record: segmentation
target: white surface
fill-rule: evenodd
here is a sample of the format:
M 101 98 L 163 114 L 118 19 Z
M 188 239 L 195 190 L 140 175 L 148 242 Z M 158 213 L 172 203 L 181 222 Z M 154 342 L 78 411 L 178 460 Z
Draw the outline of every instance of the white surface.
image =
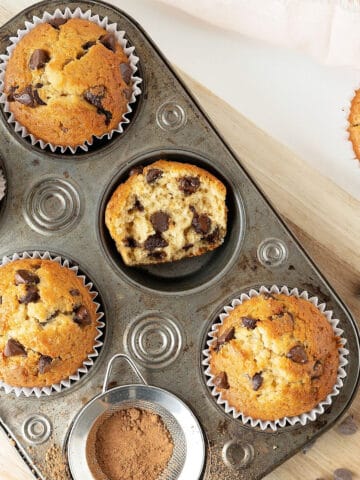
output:
M 350 143 L 346 139 L 346 112 L 355 87 L 360 86 L 360 70 L 341 67 L 331 67 L 319 65 L 309 57 L 293 51 L 271 46 L 207 24 L 175 9 L 152 0 L 108 0 L 134 17 L 143 26 L 170 61 L 174 63 L 229 103 L 261 128 L 283 143 L 355 197 L 360 199 L 360 162 L 355 161 Z M 13 3 L 19 10 L 33 2 L 26 0 L 17 0 Z

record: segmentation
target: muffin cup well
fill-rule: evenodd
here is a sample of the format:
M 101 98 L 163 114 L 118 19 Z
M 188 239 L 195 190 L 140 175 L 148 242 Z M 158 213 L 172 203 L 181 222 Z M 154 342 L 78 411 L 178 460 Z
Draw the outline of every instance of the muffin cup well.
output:
M 217 331 L 232 310 L 245 301 L 265 293 L 284 294 L 288 296 L 293 296 L 307 300 L 313 304 L 326 318 L 331 325 L 336 336 L 339 337 L 339 364 L 337 378 L 332 391 L 326 398 L 310 411 L 297 416 L 279 418 L 273 421 L 264 421 L 247 416 L 238 411 L 222 398 L 222 394 L 217 389 L 213 382 L 214 376 L 210 370 L 210 360 L 211 354 L 209 348 L 203 350 L 204 359 L 202 365 L 206 368 L 204 373 L 209 378 L 206 383 L 210 387 L 212 396 L 216 399 L 216 402 L 224 408 L 225 412 L 231 414 L 235 418 L 239 418 L 245 425 L 249 424 L 253 427 L 259 426 L 262 430 L 269 428 L 275 431 L 280 427 L 284 427 L 287 424 L 294 425 L 298 423 L 304 426 L 309 421 L 313 421 L 324 412 L 326 407 L 332 403 L 332 398 L 338 394 L 343 385 L 343 380 L 346 376 L 346 372 L 344 368 L 348 363 L 346 356 L 350 353 L 344 346 L 346 343 L 346 339 L 342 338 L 343 330 L 337 327 L 339 320 L 333 318 L 333 312 L 326 309 L 326 303 L 320 303 L 318 297 L 310 297 L 309 293 L 305 291 L 299 292 L 297 288 L 290 290 L 286 286 L 280 287 L 274 285 L 269 288 L 261 286 L 259 290 L 251 289 L 248 294 L 243 293 L 239 298 L 233 299 L 230 305 L 224 307 L 224 312 L 219 315 L 220 321 L 213 324 L 211 330 L 208 335 L 211 339 L 207 341 L 208 348 L 216 341 Z
M 94 301 L 96 307 L 97 323 L 97 334 L 94 340 L 94 345 L 93 350 L 88 356 L 81 367 L 73 374 L 57 383 L 50 386 L 42 387 L 15 387 L 7 384 L 0 380 L 0 389 L 5 391 L 5 393 L 14 393 L 18 397 L 24 395 L 25 397 L 34 396 L 39 397 L 44 396 L 48 396 L 54 393 L 58 393 L 69 388 L 85 374 L 87 374 L 93 365 L 95 360 L 98 355 L 103 343 L 100 339 L 102 337 L 105 324 L 99 320 L 105 315 L 100 309 L 100 304 Z M 8 256 L 2 257 L 1 265 L 5 265 L 14 261 L 21 259 L 35 259 L 50 260 L 56 262 L 62 266 L 72 270 L 80 278 L 94 300 L 98 296 L 98 292 L 93 289 L 93 284 L 83 275 L 79 273 L 79 266 L 70 266 L 69 261 L 59 256 L 52 255 L 48 252 L 42 253 L 36 251 L 31 253 L 25 252 L 20 254 L 16 253 L 9 257 Z
M 79 148 L 86 152 L 93 143 L 94 138 L 101 140 L 106 136 L 109 141 L 115 133 L 122 133 L 124 125 L 131 121 L 126 117 L 132 112 L 131 104 L 136 103 L 136 98 L 141 92 L 139 85 L 143 80 L 136 75 L 139 58 L 134 53 L 135 47 L 127 47 L 128 40 L 125 37 L 125 31 L 117 30 L 117 23 L 109 23 L 108 16 L 100 19 L 99 15 L 93 15 L 90 9 L 84 12 L 78 7 L 72 12 L 67 6 L 63 12 L 57 8 L 53 14 L 45 12 L 41 18 L 34 16 L 32 22 L 25 22 L 25 29 L 17 31 L 17 36 L 10 37 L 11 44 L 7 49 L 7 54 L 0 55 L 1 60 L 0 67 L 0 103 L 4 105 L 4 111 L 9 114 L 8 123 L 13 124 L 16 132 L 20 134 L 22 138 L 29 137 L 32 146 L 38 144 L 42 150 L 48 146 L 53 153 L 58 147 L 63 154 L 68 150 L 74 155 Z M 38 25 L 49 21 L 57 18 L 78 18 L 90 21 L 95 23 L 109 32 L 114 33 L 118 42 L 123 49 L 129 60 L 132 71 L 132 95 L 127 106 L 127 112 L 123 114 L 122 120 L 115 129 L 100 136 L 93 135 L 92 139 L 74 147 L 58 145 L 46 142 L 29 133 L 27 129 L 18 122 L 17 122 L 13 113 L 11 113 L 10 106 L 4 91 L 4 83 L 6 68 L 11 55 L 19 41 L 28 33 Z
M 6 181 L 2 170 L 0 167 L 0 201 L 2 200 L 5 195 L 6 189 Z

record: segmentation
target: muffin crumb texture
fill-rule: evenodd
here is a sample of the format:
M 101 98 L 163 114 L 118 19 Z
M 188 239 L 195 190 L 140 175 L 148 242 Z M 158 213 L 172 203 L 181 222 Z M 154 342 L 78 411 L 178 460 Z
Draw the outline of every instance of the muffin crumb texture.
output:
M 214 376 L 213 383 L 222 396 L 235 410 L 255 419 L 271 421 L 285 417 L 296 416 L 311 410 L 331 392 L 336 381 L 339 363 L 338 340 L 325 316 L 309 301 L 299 298 L 282 294 L 265 294 L 252 298 L 235 307 L 219 328 L 216 339 L 210 347 L 210 371 Z
M 76 372 L 92 351 L 97 333 L 96 307 L 91 294 L 74 272 L 54 261 L 37 259 L 24 259 L 14 261 L 0 267 L 0 380 L 14 387 L 43 387 L 58 383 Z
M 16 120 L 37 138 L 54 145 L 75 147 L 91 140 L 93 135 L 100 136 L 116 128 L 127 111 L 127 106 L 132 94 L 132 70 L 127 56 L 114 35 L 91 21 L 76 18 L 39 24 L 20 40 L 11 55 L 5 73 L 5 94 Z
M 100 423 L 96 427 L 95 448 L 95 457 L 102 472 L 92 467 L 93 473 L 98 480 L 106 479 L 111 480 L 157 480 L 165 469 L 172 455 L 174 446 L 171 436 L 160 416 L 145 410 L 134 408 L 128 408 L 114 413 L 104 420 L 99 419 Z M 89 461 L 90 465 L 94 465 L 92 455 Z M 93 438 L 94 432 L 88 437 Z
M 208 172 L 194 165 L 164 160 L 160 160 L 145 167 L 137 167 L 131 170 L 129 178 L 116 189 L 107 206 L 105 220 L 108 228 L 126 265 L 142 265 L 168 262 L 199 255 L 215 249 L 223 243 L 227 226 L 226 189 L 222 182 Z

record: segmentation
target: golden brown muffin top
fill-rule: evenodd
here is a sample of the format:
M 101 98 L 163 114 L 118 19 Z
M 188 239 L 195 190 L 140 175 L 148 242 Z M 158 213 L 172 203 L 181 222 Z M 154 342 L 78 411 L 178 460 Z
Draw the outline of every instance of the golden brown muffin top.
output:
M 338 340 L 325 316 L 310 301 L 283 294 L 264 294 L 245 301 L 233 310 L 218 329 L 216 339 L 210 349 L 210 371 L 215 376 L 213 383 L 224 399 L 239 412 L 256 419 L 272 421 L 287 416 L 296 416 L 311 410 L 331 392 L 336 381 L 339 362 Z
M 352 143 L 353 149 L 358 160 L 360 160 L 360 89 L 356 91 L 351 103 L 351 106 L 348 120 L 349 122 L 349 126 L 348 130 L 349 134 L 349 138 Z
M 18 122 L 37 138 L 55 145 L 74 147 L 92 139 L 93 135 L 100 136 L 116 128 L 127 110 L 127 106 L 132 94 L 132 72 L 127 56 L 114 35 L 91 21 L 80 19 L 71 19 L 60 25 L 45 23 L 39 24 L 19 41 L 11 55 L 5 73 L 5 90 L 11 111 Z
M 73 271 L 51 260 L 29 259 L 15 260 L 0 268 L 0 379 L 10 385 L 23 387 L 48 386 L 61 381 L 77 371 L 92 351 L 97 333 L 97 321 L 96 306 L 90 293 L 81 280 Z

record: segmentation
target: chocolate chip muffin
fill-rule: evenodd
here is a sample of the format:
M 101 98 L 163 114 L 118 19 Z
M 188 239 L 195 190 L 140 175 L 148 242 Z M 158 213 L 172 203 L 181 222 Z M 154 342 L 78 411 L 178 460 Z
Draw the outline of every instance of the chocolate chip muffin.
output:
M 127 110 L 127 106 L 132 94 L 132 70 L 127 56 L 114 35 L 91 21 L 76 18 L 72 19 L 56 19 L 37 25 L 19 41 L 11 55 L 6 69 L 4 92 L 7 96 L 10 109 L 16 120 L 38 139 L 56 146 L 75 147 L 91 140 L 93 135 L 101 136 L 116 128 Z
M 218 247 L 223 243 L 227 226 L 226 188 L 218 179 L 208 172 L 194 165 L 163 160 L 160 160 L 144 168 L 138 166 L 130 172 L 130 177 L 116 189 L 107 206 L 105 218 L 106 224 L 126 265 L 141 265 L 168 262 L 202 254 Z
M 263 294 L 252 298 L 235 307 L 219 328 L 216 337 L 210 348 L 210 369 L 216 389 L 232 408 L 247 416 L 265 421 L 271 421 L 286 417 L 296 416 L 311 410 L 330 394 L 336 381 L 339 362 L 339 341 L 326 317 L 309 301 L 284 294 Z
M 92 351 L 97 333 L 96 307 L 90 293 L 73 271 L 51 260 L 31 259 L 17 260 L 0 267 L 0 380 L 14 387 L 41 387 L 55 384 L 75 373 Z
M 351 103 L 351 107 L 349 117 L 349 129 L 348 127 L 349 134 L 349 138 L 352 143 L 353 149 L 356 155 L 357 159 L 360 159 L 360 89 L 356 91 Z

